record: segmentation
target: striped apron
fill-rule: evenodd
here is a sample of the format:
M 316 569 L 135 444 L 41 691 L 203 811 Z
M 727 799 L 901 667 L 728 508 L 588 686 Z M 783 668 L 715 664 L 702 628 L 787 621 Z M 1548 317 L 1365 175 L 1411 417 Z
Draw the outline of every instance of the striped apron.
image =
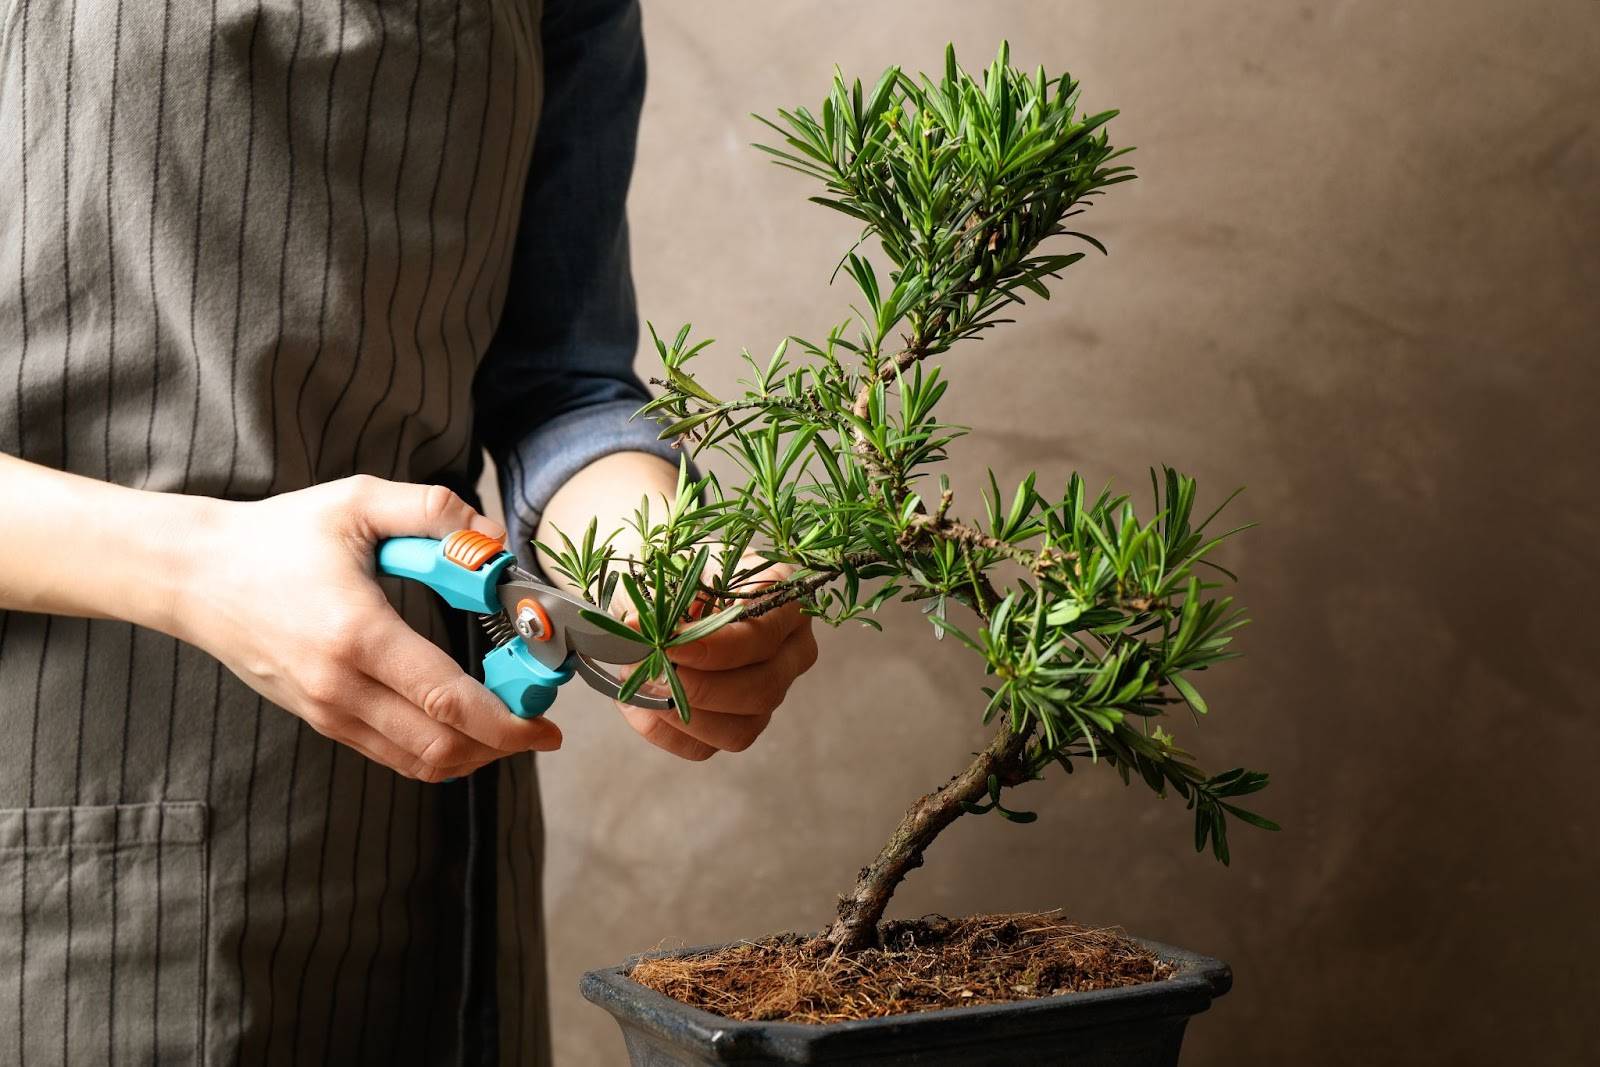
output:
M 479 464 L 472 430 L 469 385 L 500 313 L 541 92 L 537 3 L 512 0 L 0 0 L 0 449 L 41 464 L 148 490 L 255 499 L 356 473 L 470 489 Z M 433 787 L 404 779 L 319 736 L 192 647 L 126 624 L 0 612 L 0 1064 L 542 1062 L 547 1058 L 538 893 L 540 828 L 531 756 L 508 759 L 463 782 Z M 454 625 L 423 590 L 390 590 L 411 625 L 448 647 Z M 81 564 L 84 582 L 118 562 L 112 547 Z

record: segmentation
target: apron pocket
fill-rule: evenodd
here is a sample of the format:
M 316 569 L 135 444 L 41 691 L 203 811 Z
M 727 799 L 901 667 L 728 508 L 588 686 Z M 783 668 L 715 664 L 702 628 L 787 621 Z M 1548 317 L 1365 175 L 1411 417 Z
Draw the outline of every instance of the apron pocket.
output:
M 195 801 L 128 805 L 0 810 L 0 1063 L 123 1062 L 195 1063 L 200 1060 L 207 942 L 207 877 L 206 806 Z

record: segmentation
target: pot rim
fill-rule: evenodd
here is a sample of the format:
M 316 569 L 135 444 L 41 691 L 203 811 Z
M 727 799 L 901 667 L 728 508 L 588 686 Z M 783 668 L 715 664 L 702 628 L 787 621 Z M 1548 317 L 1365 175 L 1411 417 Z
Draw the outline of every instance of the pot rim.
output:
M 972 1028 L 1003 1023 L 1008 1033 L 1083 1028 L 1137 1019 L 1187 1017 L 1205 1011 L 1213 999 L 1226 993 L 1232 986 L 1231 967 L 1220 960 L 1147 939 L 1129 938 L 1175 968 L 1173 976 L 1156 982 L 967 1007 L 955 1007 L 832 1023 L 765 1022 L 729 1019 L 669 997 L 633 981 L 626 973 L 641 959 L 679 956 L 717 950 L 739 942 L 633 954 L 623 964 L 586 972 L 580 986 L 583 996 L 628 1023 L 674 1044 L 739 1057 L 782 1049 L 824 1053 L 832 1046 L 874 1039 L 892 1040 L 914 1027 L 925 1047 L 967 1039 Z

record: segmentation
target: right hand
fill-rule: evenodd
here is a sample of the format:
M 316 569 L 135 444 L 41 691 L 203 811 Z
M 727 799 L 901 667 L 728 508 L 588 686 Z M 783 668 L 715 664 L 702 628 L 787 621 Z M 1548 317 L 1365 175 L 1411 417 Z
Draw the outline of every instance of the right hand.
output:
M 503 538 L 504 531 L 445 488 L 357 476 L 254 502 L 217 501 L 198 531 L 188 573 L 182 576 L 172 615 L 174 635 L 207 651 L 260 694 L 304 720 L 310 727 L 405 776 L 431 782 L 462 776 L 501 757 L 528 750 L 551 751 L 561 746 L 560 729 L 543 717 L 525 720 L 514 715 L 446 653 L 411 628 L 392 607 L 374 578 L 377 542 L 392 536 L 442 537 L 465 527 Z

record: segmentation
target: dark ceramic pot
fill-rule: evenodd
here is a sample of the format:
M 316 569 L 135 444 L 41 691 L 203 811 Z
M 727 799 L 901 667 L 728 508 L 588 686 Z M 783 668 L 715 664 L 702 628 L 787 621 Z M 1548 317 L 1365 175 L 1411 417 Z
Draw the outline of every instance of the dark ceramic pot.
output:
M 621 966 L 589 972 L 582 978 L 582 994 L 616 1017 L 634 1067 L 734 1064 L 914 1064 L 923 1067 L 999 1067 L 1003 1065 L 1065 1063 L 1078 1067 L 1170 1067 L 1177 1063 L 1186 1022 L 1231 988 L 1231 970 L 1224 962 L 1153 942 L 1133 939 L 1177 969 L 1171 979 L 1135 986 L 1025 1000 L 1007 1004 L 950 1009 L 826 1025 L 733 1021 L 687 1005 L 635 983 L 625 976 L 638 956 Z M 705 949 L 689 949 L 660 955 L 685 955 Z

